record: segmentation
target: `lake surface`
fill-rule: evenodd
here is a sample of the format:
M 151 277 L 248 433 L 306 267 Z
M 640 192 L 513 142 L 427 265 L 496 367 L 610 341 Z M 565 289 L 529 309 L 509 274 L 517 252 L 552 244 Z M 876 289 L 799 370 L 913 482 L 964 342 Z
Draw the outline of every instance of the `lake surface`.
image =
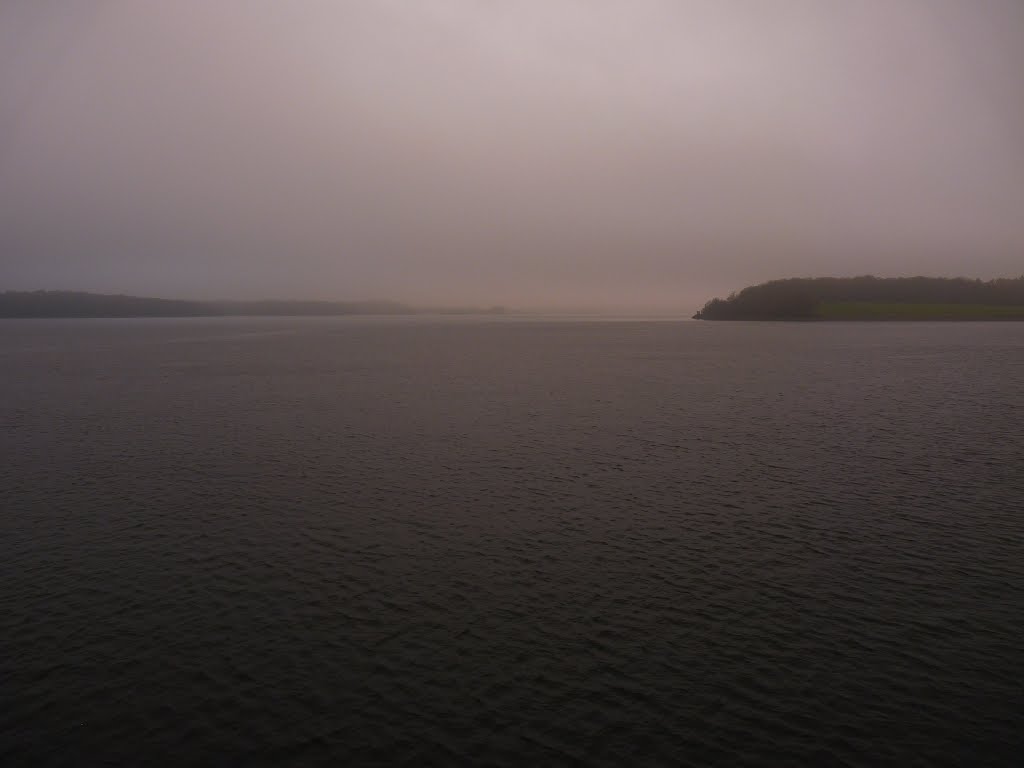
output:
M 1024 757 L 1024 324 L 827 324 L 547 321 L 506 318 L 339 318 L 7 321 L 0 328 L 0 762 L 10 766 L 89 765 L 331 766 L 336 765 L 1020 765 Z

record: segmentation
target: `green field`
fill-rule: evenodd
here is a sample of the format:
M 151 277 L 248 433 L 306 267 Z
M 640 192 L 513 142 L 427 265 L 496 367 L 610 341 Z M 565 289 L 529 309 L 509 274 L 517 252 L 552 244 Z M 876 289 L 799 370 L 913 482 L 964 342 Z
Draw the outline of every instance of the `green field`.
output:
M 1024 306 L 998 306 L 967 304 L 925 304 L 903 303 L 851 302 L 824 302 L 819 305 L 818 312 L 821 318 L 827 320 L 1024 320 Z

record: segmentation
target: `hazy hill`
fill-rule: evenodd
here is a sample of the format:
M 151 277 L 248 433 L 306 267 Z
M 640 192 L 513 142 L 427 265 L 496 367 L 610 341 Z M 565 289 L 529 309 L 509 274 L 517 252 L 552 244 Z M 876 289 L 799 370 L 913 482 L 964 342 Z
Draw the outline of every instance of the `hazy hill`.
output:
M 496 307 L 487 309 L 461 308 L 425 309 L 388 301 L 362 301 L 344 302 L 271 300 L 249 301 L 195 301 L 68 291 L 0 292 L 0 318 L 117 317 L 164 317 L 265 315 L 270 316 L 307 316 L 409 314 L 432 312 L 451 314 L 483 313 L 496 314 L 504 312 L 504 308 Z

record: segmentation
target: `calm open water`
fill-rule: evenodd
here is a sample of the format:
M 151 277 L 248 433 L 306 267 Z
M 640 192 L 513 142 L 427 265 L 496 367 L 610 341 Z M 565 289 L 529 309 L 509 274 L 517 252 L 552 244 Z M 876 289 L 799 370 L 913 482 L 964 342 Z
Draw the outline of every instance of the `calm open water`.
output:
M 1024 765 L 1024 324 L 815 324 L 348 318 L 3 322 L 0 333 L 0 761 L 6 766 L 182 765 L 243 766 L 382 765 Z

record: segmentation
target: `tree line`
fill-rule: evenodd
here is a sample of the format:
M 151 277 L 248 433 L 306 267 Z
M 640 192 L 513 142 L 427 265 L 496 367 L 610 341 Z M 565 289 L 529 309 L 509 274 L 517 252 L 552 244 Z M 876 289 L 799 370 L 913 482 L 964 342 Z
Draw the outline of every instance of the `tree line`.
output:
M 713 298 L 695 315 L 695 319 L 813 319 L 819 316 L 819 305 L 830 302 L 860 302 L 920 304 L 963 304 L 997 306 L 1024 306 L 1024 276 L 1017 278 L 1001 278 L 985 281 L 979 279 L 922 277 L 882 278 L 868 275 L 848 278 L 792 278 L 775 280 L 746 288 L 725 298 Z

